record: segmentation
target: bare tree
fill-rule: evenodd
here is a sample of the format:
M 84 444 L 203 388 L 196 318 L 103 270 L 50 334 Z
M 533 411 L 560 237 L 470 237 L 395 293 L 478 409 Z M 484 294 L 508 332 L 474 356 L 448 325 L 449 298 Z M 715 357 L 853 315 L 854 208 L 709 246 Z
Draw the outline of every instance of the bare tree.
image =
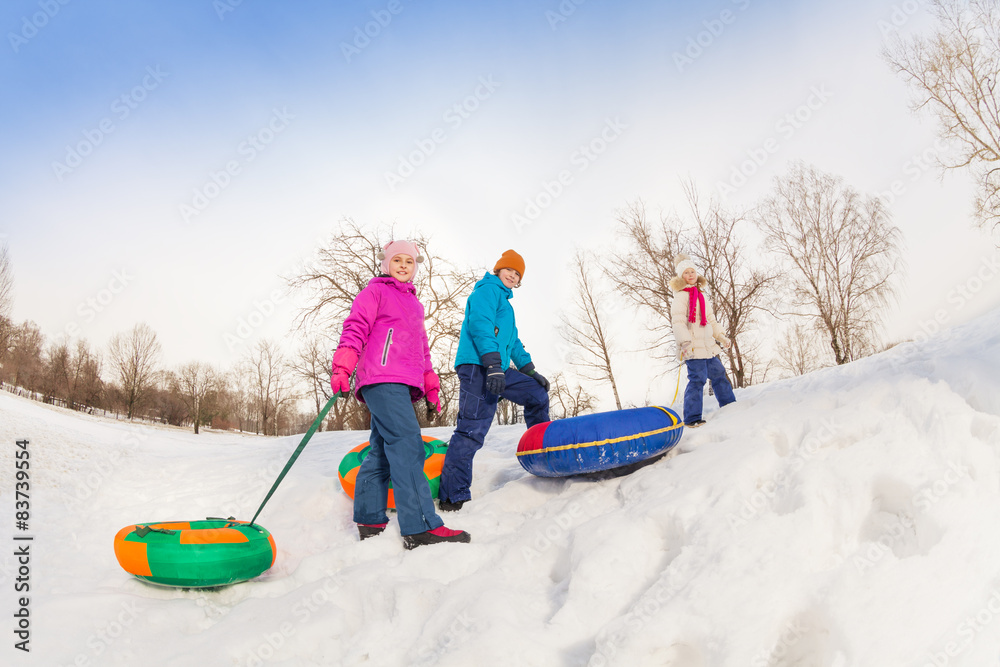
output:
M 70 390 L 69 370 L 70 366 L 70 355 L 68 347 L 65 343 L 61 344 L 52 343 L 46 351 L 44 362 L 44 375 L 42 391 L 45 395 L 45 402 L 54 403 L 58 401 L 68 401 Z
M 159 358 L 161 351 L 161 346 L 153 329 L 144 322 L 134 326 L 130 331 L 114 335 L 109 343 L 109 353 L 112 369 L 118 382 L 118 386 L 128 419 L 133 419 L 146 401 L 157 380 Z
M 930 36 L 897 37 L 882 53 L 892 69 L 907 81 L 916 94 L 914 111 L 926 110 L 938 120 L 939 136 L 956 149 L 953 155 L 937 155 L 938 165 L 946 169 L 970 168 L 978 184 L 974 210 L 981 226 L 993 228 L 1000 224 L 1000 102 L 996 86 L 1000 78 L 1000 6 L 993 0 L 935 0 L 929 9 L 938 22 Z
M 9 317 L 12 309 L 14 294 L 13 270 L 7 246 L 4 244 L 0 246 L 0 364 L 2 364 L 11 347 L 14 327 Z
M 1 369 L 11 352 L 13 346 L 14 326 L 10 319 L 4 316 L 0 315 L 0 367 Z M 1 378 L 3 373 L 0 373 Z
M 178 426 L 185 424 L 190 419 L 190 411 L 180 394 L 178 377 L 176 373 L 168 370 L 159 373 L 156 385 L 152 390 L 145 409 L 146 415 L 158 420 L 162 423 Z
M 225 381 L 227 387 L 226 394 L 229 412 L 235 417 L 240 431 L 249 431 L 260 432 L 259 417 L 256 411 L 256 403 L 253 399 L 252 372 L 248 354 L 238 361 L 226 376 Z
M 380 274 L 381 270 L 377 255 L 388 240 L 379 230 L 367 234 L 354 220 L 347 219 L 343 221 L 327 246 L 318 248 L 316 257 L 311 263 L 300 268 L 298 274 L 286 279 L 291 289 L 302 289 L 310 294 L 310 305 L 300 312 L 297 321 L 299 328 L 313 325 L 338 330 L 349 313 L 354 299 L 372 278 Z
M 500 398 L 497 403 L 496 416 L 498 425 L 509 425 L 519 423 L 523 421 L 522 411 L 518 405 L 504 398 Z
M 279 420 L 285 409 L 295 398 L 292 388 L 290 368 L 277 344 L 268 340 L 261 340 L 248 350 L 245 357 L 255 410 L 259 416 L 259 429 L 266 434 L 278 435 Z
M 187 409 L 188 417 L 193 423 L 194 434 L 199 434 L 201 424 L 210 422 L 215 400 L 221 388 L 221 378 L 214 368 L 209 365 L 198 362 L 189 362 L 180 367 L 172 377 L 171 388 L 179 397 Z
M 594 262 L 594 258 L 578 250 L 573 259 L 576 276 L 576 293 L 571 304 L 571 313 L 561 313 L 562 326 L 560 333 L 566 342 L 575 348 L 579 352 L 571 358 L 572 363 L 580 369 L 580 373 L 588 380 L 610 383 L 617 409 L 622 407 L 612 366 L 613 343 L 606 325 L 602 320 L 602 295 L 591 274 L 590 267 Z
M 776 178 L 772 194 L 762 204 L 757 222 L 768 247 L 787 260 L 794 306 L 813 319 L 826 335 L 837 364 L 843 364 L 873 352 L 877 346 L 883 311 L 895 294 L 892 277 L 900 262 L 900 232 L 890 221 L 890 216 L 879 199 L 870 196 L 864 197 L 842 183 L 842 179 L 796 163 L 786 176 Z
M 563 373 L 557 373 L 552 376 L 551 383 L 550 418 L 555 419 L 560 419 L 578 416 L 593 410 L 595 399 L 582 385 L 569 386 Z
M 440 387 L 441 412 L 423 411 L 426 418 L 421 424 L 427 426 L 455 423 L 458 411 L 459 381 L 454 365 L 464 314 L 465 301 L 476 283 L 478 277 L 474 271 L 458 267 L 435 255 L 427 249 L 429 240 L 421 238 L 418 242 L 426 257 L 418 274 L 417 293 L 425 307 L 425 326 L 434 369 L 439 377 Z
M 303 381 L 315 405 L 315 415 L 318 415 L 326 401 L 332 396 L 331 381 L 332 366 L 331 364 L 334 342 L 324 336 L 312 335 L 307 337 L 304 343 L 295 356 L 288 362 L 294 375 Z M 318 429 L 322 431 L 322 423 Z
M 777 363 L 778 367 L 793 376 L 803 375 L 825 366 L 824 357 L 829 358 L 828 354 L 824 356 L 822 347 L 818 343 L 815 330 L 799 322 L 785 328 L 778 344 L 778 352 Z
M 34 322 L 26 321 L 20 325 L 12 327 L 10 337 L 10 348 L 3 365 L 2 372 L 2 377 L 5 381 L 32 391 L 41 391 L 42 387 L 44 368 L 43 357 L 44 337 L 39 328 Z
M 670 307 L 673 296 L 668 284 L 674 273 L 674 258 L 683 245 L 681 229 L 676 222 L 661 218 L 656 227 L 647 220 L 644 202 L 639 200 L 626 206 L 625 210 L 618 212 L 619 234 L 627 240 L 626 250 L 611 254 L 605 273 L 620 294 L 636 305 L 650 317 L 649 329 L 653 338 L 647 349 L 656 358 L 663 360 L 674 360 Z
M 13 303 L 14 295 L 14 285 L 13 268 L 7 245 L 0 245 L 0 317 L 9 317 Z
M 102 365 L 100 357 L 91 350 L 86 340 L 80 339 L 77 343 L 71 359 L 69 372 L 70 388 L 69 400 L 72 407 L 76 408 L 81 405 L 92 407 L 99 407 L 103 406 L 104 383 L 101 377 Z
M 331 411 L 330 423 L 332 430 L 364 430 L 370 426 L 370 413 L 364 403 L 358 401 L 353 392 L 349 394 L 341 397 L 334 405 Z
M 724 210 L 717 201 L 713 200 L 703 207 L 693 182 L 687 182 L 684 187 L 695 229 L 691 238 L 692 254 L 712 290 L 712 301 L 716 316 L 724 326 L 732 345 L 725 352 L 728 359 L 734 387 L 748 387 L 752 378 L 749 368 L 755 361 L 750 345 L 742 345 L 747 333 L 757 325 L 757 316 L 767 309 L 767 303 L 773 296 L 778 278 L 776 271 L 765 269 L 751 262 L 747 245 L 736 229 L 750 224 L 745 215 Z

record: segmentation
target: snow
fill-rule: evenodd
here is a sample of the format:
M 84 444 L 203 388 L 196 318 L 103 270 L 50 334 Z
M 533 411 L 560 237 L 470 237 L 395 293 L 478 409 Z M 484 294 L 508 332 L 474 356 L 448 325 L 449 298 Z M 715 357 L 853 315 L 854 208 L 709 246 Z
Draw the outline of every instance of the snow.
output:
M 337 465 L 347 450 L 368 438 L 365 432 L 317 433 L 258 519 L 274 535 L 279 551 L 273 568 L 256 580 L 220 589 L 184 590 L 155 587 L 131 577 L 118 566 L 111 546 L 116 531 L 131 523 L 234 515 L 249 520 L 299 440 L 139 426 L 81 415 L 0 393 L 0 603 L 7 623 L 4 665 L 330 665 L 747 666 L 995 665 L 1000 653 L 1000 309 L 939 336 L 848 365 L 737 392 L 738 402 L 719 412 L 707 398 L 707 426 L 685 432 L 675 453 L 626 477 L 601 481 L 535 478 L 522 471 L 514 454 L 523 426 L 494 427 L 476 461 L 473 501 L 457 514 L 443 514 L 448 526 L 471 531 L 473 543 L 404 550 L 394 518 L 385 534 L 361 544 L 351 521 L 351 504 L 337 480 Z M 15 649 L 16 562 L 13 489 L 16 440 L 28 438 L 30 456 L 30 655 Z M 450 428 L 427 430 L 447 440 Z

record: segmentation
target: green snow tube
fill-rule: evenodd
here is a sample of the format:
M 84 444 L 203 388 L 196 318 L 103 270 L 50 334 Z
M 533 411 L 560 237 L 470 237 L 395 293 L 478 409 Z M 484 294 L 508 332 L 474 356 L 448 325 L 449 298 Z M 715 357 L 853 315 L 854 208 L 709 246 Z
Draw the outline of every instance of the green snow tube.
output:
M 208 519 L 201 521 L 149 523 L 126 526 L 117 533 L 114 542 L 114 550 L 119 563 L 128 572 L 143 580 L 159 585 L 190 588 L 215 587 L 246 581 L 258 576 L 272 566 L 276 553 L 276 547 L 272 535 L 261 526 L 241 521 Z

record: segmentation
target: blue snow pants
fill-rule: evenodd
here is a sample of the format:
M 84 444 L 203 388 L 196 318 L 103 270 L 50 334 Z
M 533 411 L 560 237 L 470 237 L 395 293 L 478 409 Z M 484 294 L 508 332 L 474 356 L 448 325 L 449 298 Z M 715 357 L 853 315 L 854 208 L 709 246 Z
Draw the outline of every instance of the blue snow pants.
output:
M 549 421 L 549 398 L 545 389 L 529 376 L 510 368 L 505 371 L 506 386 L 500 397 L 486 390 L 486 372 L 483 366 L 475 364 L 462 364 L 456 368 L 460 383 L 459 412 L 455 431 L 450 440 L 441 476 L 439 498 L 453 503 L 471 500 L 470 488 L 472 480 L 473 457 L 482 446 L 495 414 L 498 401 L 501 397 L 524 407 L 524 416 L 527 427 Z
M 382 383 L 364 387 L 361 392 L 371 413 L 370 449 L 357 474 L 354 503 L 354 522 L 364 524 L 382 524 L 388 522 L 387 514 L 388 488 L 391 479 L 401 535 L 410 535 L 431 530 L 443 525 L 443 520 L 437 515 L 427 479 L 423 472 L 425 457 L 424 444 L 411 400 L 409 386 L 396 383 Z
M 706 379 L 710 381 L 720 407 L 733 403 L 736 399 L 730 383 L 726 375 L 724 367 L 719 357 L 714 356 L 709 359 L 690 359 L 686 361 L 688 380 L 684 396 L 684 423 L 692 423 L 702 419 L 703 403 L 703 389 Z

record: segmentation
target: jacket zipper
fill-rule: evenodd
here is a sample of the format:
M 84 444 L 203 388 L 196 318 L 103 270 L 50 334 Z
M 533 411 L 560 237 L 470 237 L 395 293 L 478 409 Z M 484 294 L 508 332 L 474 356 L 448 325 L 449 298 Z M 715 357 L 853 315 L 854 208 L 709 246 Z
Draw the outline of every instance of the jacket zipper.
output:
M 387 358 L 389 350 L 392 340 L 393 328 L 389 328 L 384 346 L 381 362 L 381 365 L 384 367 L 387 363 Z

